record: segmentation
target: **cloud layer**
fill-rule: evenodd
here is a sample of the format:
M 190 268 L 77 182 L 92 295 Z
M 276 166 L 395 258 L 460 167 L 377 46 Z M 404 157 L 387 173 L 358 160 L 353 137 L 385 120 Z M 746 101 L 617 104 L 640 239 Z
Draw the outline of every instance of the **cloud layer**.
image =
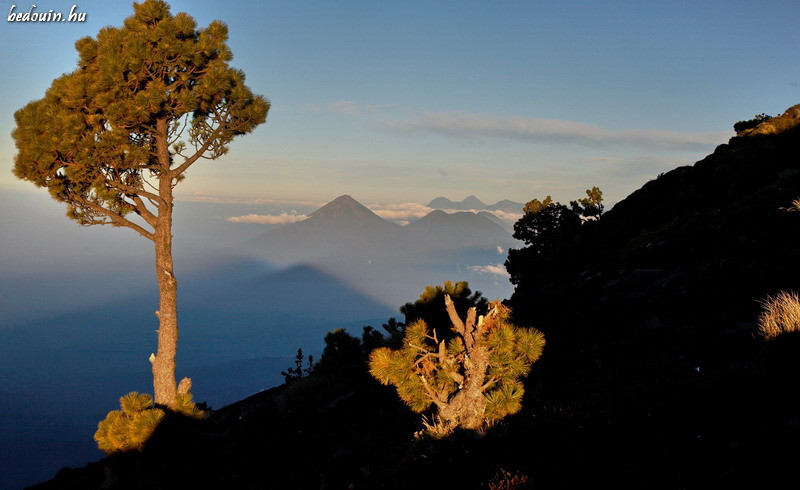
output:
M 421 218 L 430 213 L 434 209 L 422 204 L 410 202 L 406 203 L 380 204 L 374 203 L 367 206 L 372 212 L 385 219 L 395 221 L 408 221 Z
M 286 224 L 305 220 L 309 216 L 302 214 L 298 214 L 282 213 L 278 215 L 263 215 L 251 213 L 247 215 L 229 217 L 225 219 L 231 222 L 242 223 L 265 224 L 271 225 L 282 224 Z

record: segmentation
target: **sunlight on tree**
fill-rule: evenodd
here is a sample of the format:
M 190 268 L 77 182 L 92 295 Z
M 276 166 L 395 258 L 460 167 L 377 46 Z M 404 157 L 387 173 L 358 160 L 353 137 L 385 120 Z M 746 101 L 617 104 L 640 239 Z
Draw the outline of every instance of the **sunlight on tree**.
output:
M 414 411 L 421 412 L 435 405 L 436 415 L 444 426 L 443 433 L 458 427 L 477 430 L 520 410 L 524 387 L 521 378 L 529 373 L 532 364 L 541 356 L 545 343 L 544 335 L 537 330 L 519 328 L 507 322 L 511 311 L 499 302 L 492 303 L 488 314 L 478 317 L 474 306 L 468 310 L 465 321 L 460 318 L 449 295 L 445 295 L 445 307 L 451 322 L 451 328 L 455 336 L 448 340 L 441 340 L 435 330 L 429 328 L 425 320 L 418 320 L 407 326 L 401 349 L 379 348 L 370 354 L 370 373 L 382 383 L 394 385 L 401 399 Z
M 157 352 L 150 357 L 154 379 L 155 403 L 174 408 L 178 395 L 188 393 L 190 382 L 180 384 L 187 391 L 180 393 L 174 377 L 178 335 L 177 282 L 173 271 L 172 240 L 173 190 L 190 166 L 201 158 L 213 160 L 225 154 L 233 138 L 250 132 L 265 120 L 270 104 L 264 97 L 254 95 L 244 83 L 244 73 L 227 66 L 233 55 L 227 45 L 228 29 L 218 20 L 199 30 L 194 19 L 186 13 L 171 14 L 167 2 L 148 0 L 134 4 L 134 15 L 125 19 L 123 27 L 104 27 L 95 38 L 85 37 L 74 43 L 79 54 L 78 69 L 55 80 L 42 99 L 31 102 L 15 113 L 16 127 L 12 134 L 17 150 L 13 172 L 19 178 L 47 188 L 53 198 L 67 204 L 67 215 L 82 225 L 107 225 L 129 227 L 154 243 L 157 280 L 160 294 Z

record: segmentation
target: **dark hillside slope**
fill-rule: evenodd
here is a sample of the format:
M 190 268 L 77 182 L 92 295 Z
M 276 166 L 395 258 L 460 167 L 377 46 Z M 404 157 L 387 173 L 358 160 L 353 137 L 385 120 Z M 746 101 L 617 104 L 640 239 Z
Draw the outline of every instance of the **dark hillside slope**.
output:
M 790 370 L 775 367 L 793 365 L 775 357 L 778 348 L 758 339 L 756 321 L 762 299 L 783 289 L 800 289 L 800 213 L 787 210 L 800 194 L 800 105 L 766 123 L 781 130 L 756 130 L 733 139 L 693 166 L 678 168 L 651 181 L 605 214 L 596 226 L 585 227 L 575 246 L 573 260 L 548 276 L 531 269 L 524 274 L 510 302 L 518 323 L 534 325 L 546 334 L 549 348 L 532 379 L 548 397 L 583 415 L 614 423 L 617 443 L 609 446 L 610 454 L 617 450 L 624 460 L 669 476 L 677 487 L 736 486 L 788 472 L 790 460 L 799 455 L 800 400 L 794 387 L 800 380 L 799 363 Z M 800 360 L 800 349 L 789 354 Z
M 541 297 L 575 288 L 583 293 L 580 304 L 592 309 L 602 300 L 632 300 L 636 298 L 613 295 L 628 289 L 635 296 L 647 297 L 653 308 L 649 309 L 638 303 L 629 305 L 625 316 L 675 313 L 678 306 L 701 311 L 725 310 L 750 319 L 758 306 L 755 301 L 776 290 L 799 285 L 800 247 L 800 213 L 788 212 L 792 200 L 800 197 L 800 105 L 776 119 L 794 121 L 794 125 L 777 134 L 736 137 L 693 166 L 677 168 L 646 184 L 604 215 L 600 223 L 583 233 L 574 258 L 577 274 L 565 275 L 562 270 L 550 277 L 543 277 L 533 270 L 524 276 L 511 302 L 520 316 L 538 316 L 532 311 L 548 303 Z
M 480 434 L 458 433 L 444 440 L 413 439 L 412 432 L 421 429 L 419 416 L 408 411 L 390 387 L 380 386 L 367 374 L 359 347 L 341 345 L 340 369 L 323 372 L 252 397 L 212 413 L 208 420 L 164 423 L 143 452 L 118 455 L 81 469 L 67 470 L 37 488 L 442 488 L 629 489 L 796 488 L 800 433 L 800 341 L 790 336 L 785 341 L 768 343 L 757 338 L 755 321 L 762 298 L 784 288 L 800 289 L 800 213 L 785 210 L 800 193 L 800 106 L 769 122 L 775 130 L 757 126 L 691 167 L 678 168 L 643 186 L 594 224 L 580 227 L 567 260 L 555 269 L 524 268 L 511 304 L 516 325 L 536 327 L 545 333 L 548 345 L 528 376 L 522 411 Z M 507 470 L 506 481 L 489 485 L 491 478 Z M 527 485 L 510 485 L 514 474 L 527 481 Z

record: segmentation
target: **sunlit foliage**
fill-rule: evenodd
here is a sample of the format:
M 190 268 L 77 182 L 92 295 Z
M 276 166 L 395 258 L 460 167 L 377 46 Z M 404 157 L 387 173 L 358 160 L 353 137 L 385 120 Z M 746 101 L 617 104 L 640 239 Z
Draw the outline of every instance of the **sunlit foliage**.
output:
M 98 448 L 109 454 L 119 451 L 141 450 L 156 428 L 166 415 L 165 410 L 154 406 L 151 395 L 132 392 L 120 398 L 121 410 L 116 410 L 109 412 L 106 418 L 98 424 L 98 428 L 93 438 L 98 443 Z M 205 414 L 193 403 L 191 395 L 178 395 L 178 402 L 175 407 L 177 413 L 195 418 L 202 418 Z
M 401 399 L 414 411 L 421 412 L 435 405 L 437 417 L 451 428 L 460 426 L 469 429 L 477 429 L 520 410 L 524 387 L 520 379 L 529 373 L 531 366 L 541 355 L 545 343 L 544 336 L 538 330 L 518 328 L 508 321 L 510 311 L 499 302 L 492 304 L 487 315 L 477 317 L 475 307 L 468 309 L 465 322 L 458 315 L 449 296 L 445 295 L 444 300 L 454 336 L 448 340 L 440 339 L 435 330 L 429 328 L 425 320 L 417 320 L 406 328 L 402 347 L 398 349 L 384 347 L 374 350 L 370 356 L 370 373 L 382 383 L 394 385 Z

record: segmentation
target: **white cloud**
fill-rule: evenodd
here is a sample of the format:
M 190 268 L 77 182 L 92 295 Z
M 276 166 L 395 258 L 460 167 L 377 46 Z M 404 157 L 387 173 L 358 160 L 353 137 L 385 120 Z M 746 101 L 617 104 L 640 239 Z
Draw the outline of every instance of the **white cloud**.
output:
M 230 222 L 243 223 L 266 224 L 274 225 L 275 224 L 284 224 L 302 221 L 308 218 L 308 216 L 303 214 L 298 214 L 282 213 L 278 215 L 261 215 L 252 213 L 247 215 L 229 217 L 225 219 Z
M 520 116 L 500 116 L 463 112 L 424 112 L 424 113 L 403 118 L 382 117 L 377 122 L 383 129 L 407 132 L 422 130 L 454 137 L 513 139 L 532 142 L 543 141 L 553 141 L 595 147 L 615 146 L 657 148 L 675 150 L 692 150 L 703 149 L 725 142 L 733 134 L 729 133 L 695 133 L 660 130 L 625 130 L 607 129 L 596 125 L 580 122 L 561 120 L 533 118 Z
M 500 210 L 494 210 L 492 211 L 488 211 L 503 221 L 511 225 L 518 221 L 524 215 L 521 213 L 513 213 Z
M 379 216 L 385 219 L 399 222 L 412 220 L 421 218 L 430 213 L 433 209 L 418 203 L 406 202 L 408 203 L 378 204 L 369 204 L 367 207 Z
M 503 264 L 491 264 L 484 266 L 469 266 L 468 269 L 479 273 L 488 274 L 504 277 L 510 277 Z

